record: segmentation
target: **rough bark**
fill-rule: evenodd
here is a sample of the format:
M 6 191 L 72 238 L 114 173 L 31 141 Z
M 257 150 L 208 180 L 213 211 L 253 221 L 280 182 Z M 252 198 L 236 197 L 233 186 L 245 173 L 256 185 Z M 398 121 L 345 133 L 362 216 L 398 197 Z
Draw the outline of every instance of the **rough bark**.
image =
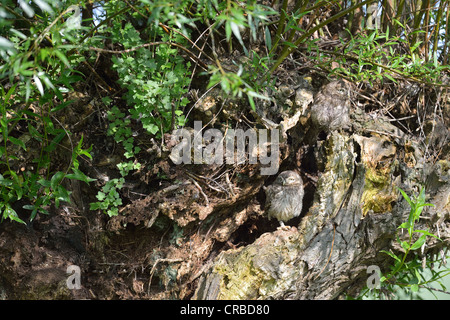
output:
M 426 184 L 428 201 L 435 204 L 435 208 L 425 210 L 421 222 L 434 233 L 440 226 L 440 236 L 443 242 L 430 242 L 426 250 L 432 250 L 448 243 L 449 236 L 447 223 L 450 210 L 449 161 L 441 161 L 435 164 L 426 163 L 416 143 L 394 126 L 381 118 L 371 119 L 361 113 L 354 112 L 353 116 L 353 130 L 349 132 L 331 132 L 323 143 L 317 146 L 316 159 L 321 173 L 319 177 L 313 203 L 299 225 L 288 230 L 279 229 L 262 235 L 253 243 L 241 248 L 224 251 L 219 254 L 210 267 L 203 272 L 193 299 L 328 299 L 343 298 L 347 295 L 355 296 L 366 283 L 368 266 L 377 265 L 384 271 L 392 262 L 387 255 L 380 253 L 380 250 L 399 249 L 394 246 L 397 228 L 409 213 L 408 204 L 402 198 L 396 187 L 400 187 L 410 193 L 416 192 L 418 186 Z

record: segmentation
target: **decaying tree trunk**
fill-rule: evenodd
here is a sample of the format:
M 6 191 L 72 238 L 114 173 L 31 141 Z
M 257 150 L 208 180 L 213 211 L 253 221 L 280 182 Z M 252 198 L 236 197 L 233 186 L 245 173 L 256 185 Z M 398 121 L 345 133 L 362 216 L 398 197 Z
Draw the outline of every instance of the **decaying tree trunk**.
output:
M 396 187 L 400 187 L 410 194 L 416 193 L 420 185 L 426 185 L 427 201 L 437 206 L 424 211 L 422 222 L 434 233 L 439 226 L 441 242 L 428 243 L 427 251 L 448 244 L 449 234 L 448 220 L 450 207 L 449 161 L 441 161 L 433 165 L 425 162 L 418 146 L 407 136 L 384 119 L 370 119 L 363 114 L 354 113 L 352 132 L 331 132 L 326 141 L 316 147 L 316 157 L 320 174 L 313 204 L 298 226 L 287 230 L 280 229 L 262 235 L 253 243 L 241 248 L 228 250 L 220 253 L 209 268 L 202 273 L 193 299 L 324 299 L 345 298 L 345 295 L 356 296 L 368 279 L 367 266 L 378 265 L 383 271 L 392 263 L 392 259 L 379 251 L 393 249 L 397 228 L 409 214 L 409 206 L 402 198 Z

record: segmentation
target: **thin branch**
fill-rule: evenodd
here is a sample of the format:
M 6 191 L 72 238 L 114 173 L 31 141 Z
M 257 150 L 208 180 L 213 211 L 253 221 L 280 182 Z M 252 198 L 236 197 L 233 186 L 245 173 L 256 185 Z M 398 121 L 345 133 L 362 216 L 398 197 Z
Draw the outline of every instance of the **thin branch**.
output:
M 450 85 L 446 84 L 434 83 L 427 82 L 415 77 L 402 72 L 398 70 L 384 65 L 373 61 L 369 59 L 364 58 L 353 55 L 336 52 L 332 51 L 324 50 L 319 50 L 320 52 L 331 55 L 334 55 L 357 61 L 359 60 L 366 63 L 370 64 L 374 66 L 379 67 L 392 73 L 399 75 L 405 79 L 408 79 L 412 81 L 424 84 L 429 85 L 440 87 L 450 88 Z M 299 50 L 301 49 L 305 49 L 306 51 L 306 48 L 298 48 Z

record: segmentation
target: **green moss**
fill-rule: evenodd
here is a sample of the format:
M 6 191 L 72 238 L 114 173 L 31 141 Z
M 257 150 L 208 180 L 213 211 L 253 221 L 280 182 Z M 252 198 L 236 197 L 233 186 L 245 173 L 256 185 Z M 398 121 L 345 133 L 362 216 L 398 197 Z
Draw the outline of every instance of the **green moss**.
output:
M 384 213 L 392 210 L 392 203 L 397 197 L 396 190 L 392 189 L 391 176 L 391 167 L 377 168 L 369 167 L 366 168 L 365 181 L 365 185 L 361 201 L 363 214 L 366 215 L 368 211 L 373 211 L 375 213 Z
M 302 270 L 298 269 L 292 270 L 288 272 L 283 271 L 283 282 L 278 278 L 279 274 L 278 264 L 282 265 L 296 259 L 298 251 L 298 246 L 295 241 L 291 244 L 284 241 L 283 242 L 272 246 L 264 245 L 250 245 L 242 250 L 238 250 L 225 254 L 220 261 L 215 265 L 214 272 L 222 276 L 219 291 L 218 299 L 231 300 L 256 299 L 269 297 L 275 292 L 286 289 L 296 278 L 297 280 Z
M 220 293 L 217 299 L 230 300 L 253 299 L 257 298 L 260 285 L 262 281 L 262 278 L 258 271 L 251 262 L 253 256 L 255 255 L 254 248 L 250 247 L 250 250 L 248 249 L 241 252 L 239 251 L 231 255 L 222 263 L 215 266 L 215 272 L 223 276 L 220 286 Z

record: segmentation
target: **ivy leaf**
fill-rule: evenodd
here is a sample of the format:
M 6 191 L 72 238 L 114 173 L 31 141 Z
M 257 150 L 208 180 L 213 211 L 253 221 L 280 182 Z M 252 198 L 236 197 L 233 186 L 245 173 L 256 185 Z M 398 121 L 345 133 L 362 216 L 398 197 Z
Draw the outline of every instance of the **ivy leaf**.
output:
M 105 193 L 104 193 L 100 191 L 99 191 L 96 196 L 97 200 L 102 201 L 106 198 L 106 197 Z
M 146 126 L 147 131 L 149 131 L 152 135 L 156 134 L 159 130 L 158 126 L 152 123 L 151 123 Z

